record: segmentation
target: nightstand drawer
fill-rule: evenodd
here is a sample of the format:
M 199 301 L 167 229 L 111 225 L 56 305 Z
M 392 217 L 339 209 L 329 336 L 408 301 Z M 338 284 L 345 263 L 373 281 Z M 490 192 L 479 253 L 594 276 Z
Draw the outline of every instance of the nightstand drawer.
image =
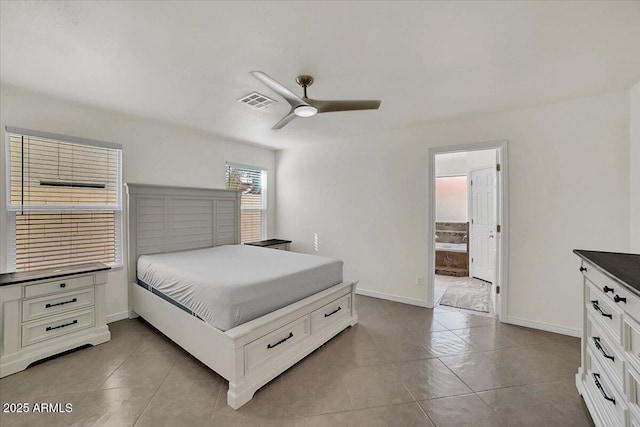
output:
M 94 308 L 79 310 L 71 313 L 67 313 L 53 317 L 48 317 L 42 320 L 37 320 L 22 325 L 22 345 L 23 347 L 56 337 L 62 335 L 90 327 L 94 325 Z
M 68 292 L 32 299 L 24 300 L 22 304 L 22 318 L 23 322 L 27 322 L 36 319 L 47 316 L 70 311 L 89 306 L 94 305 L 94 289 L 91 287 L 76 291 Z
M 73 278 L 66 278 L 48 282 L 25 286 L 25 298 L 34 297 L 63 291 L 67 291 L 89 286 L 94 285 L 94 276 L 91 275 Z
M 334 301 L 311 313 L 311 317 L 312 333 L 315 333 L 319 330 L 327 327 L 338 322 L 341 319 L 350 315 L 351 311 L 351 294 L 348 294 Z
M 272 249 L 283 250 L 288 251 L 289 249 L 289 244 L 287 243 L 285 244 L 280 244 L 268 246 L 266 246 L 267 248 Z

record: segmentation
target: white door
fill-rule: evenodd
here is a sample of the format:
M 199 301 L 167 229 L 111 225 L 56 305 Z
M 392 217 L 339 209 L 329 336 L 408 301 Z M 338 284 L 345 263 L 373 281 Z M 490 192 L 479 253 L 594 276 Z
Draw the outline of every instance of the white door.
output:
M 471 276 L 491 283 L 495 283 L 496 255 L 496 172 L 495 167 L 472 170 L 470 175 L 471 191 L 470 258 L 470 270 Z

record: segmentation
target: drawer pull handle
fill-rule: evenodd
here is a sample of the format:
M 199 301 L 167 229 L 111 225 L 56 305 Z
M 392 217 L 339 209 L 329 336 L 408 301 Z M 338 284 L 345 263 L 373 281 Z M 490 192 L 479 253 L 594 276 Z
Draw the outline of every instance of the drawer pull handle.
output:
M 620 297 L 617 295 L 615 295 L 614 298 L 614 302 L 618 303 L 620 302 L 624 302 L 626 305 L 627 300 L 626 297 Z
M 78 323 L 78 320 L 75 320 L 69 323 L 57 326 L 53 327 L 50 326 L 46 328 L 46 331 L 49 331 L 65 327 L 73 325 Z
M 600 391 L 604 399 L 609 401 L 613 403 L 615 406 L 616 402 L 615 399 L 611 397 L 607 396 L 607 395 L 599 380 L 600 376 L 601 375 L 597 373 L 593 373 L 594 383 L 595 381 L 596 386 Z
M 267 348 L 270 349 L 271 349 L 283 343 L 293 337 L 294 335 L 291 331 L 288 336 L 274 344 L 267 344 Z
M 326 318 L 331 316 L 337 313 L 341 310 L 341 306 L 340 305 L 337 309 L 332 312 L 327 314 L 326 312 L 324 315 L 325 319 Z
M 587 268 L 585 267 L 580 267 L 580 272 L 586 272 L 587 270 Z
M 45 305 L 45 308 L 49 308 L 57 306 L 65 305 L 66 304 L 73 303 L 77 302 L 77 298 L 73 298 L 72 300 L 66 301 L 61 302 L 53 304 L 49 304 L 49 303 Z
M 605 285 L 603 288 L 603 292 L 605 293 L 612 292 L 613 294 L 614 290 L 614 289 L 609 287 Z
M 65 288 L 67 286 L 66 283 L 60 283 L 60 288 Z
M 603 348 L 600 342 L 600 339 L 601 338 L 593 336 L 595 337 L 592 337 L 594 343 L 596 347 L 602 354 L 605 358 L 609 359 L 613 362 L 615 362 L 615 357 L 613 356 L 608 355 Z
M 602 316 L 612 319 L 612 314 L 608 314 L 603 312 L 601 308 L 600 308 L 598 304 L 598 300 L 592 300 L 591 303 L 594 309 L 599 312 Z

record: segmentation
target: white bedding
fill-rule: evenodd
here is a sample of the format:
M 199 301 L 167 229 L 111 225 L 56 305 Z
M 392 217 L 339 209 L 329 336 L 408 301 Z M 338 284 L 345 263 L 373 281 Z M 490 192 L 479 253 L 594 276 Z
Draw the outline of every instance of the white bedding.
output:
M 139 256 L 137 264 L 137 278 L 191 310 L 209 324 L 223 331 L 227 330 L 290 304 L 342 282 L 343 261 L 318 256 L 244 245 L 227 245 L 210 248 L 172 253 Z

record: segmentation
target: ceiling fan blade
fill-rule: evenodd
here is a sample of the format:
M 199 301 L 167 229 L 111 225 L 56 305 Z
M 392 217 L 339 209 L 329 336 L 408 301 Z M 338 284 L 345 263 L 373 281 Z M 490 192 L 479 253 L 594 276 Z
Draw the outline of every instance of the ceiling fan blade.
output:
M 307 98 L 306 101 L 311 105 L 317 108 L 319 113 L 361 110 L 367 110 L 378 109 L 381 104 L 381 100 L 316 100 Z
M 293 108 L 302 105 L 307 105 L 307 103 L 290 90 L 270 77 L 264 73 L 260 71 L 253 71 L 249 73 L 257 79 L 284 98 L 291 106 Z
M 287 116 L 286 116 L 277 123 L 272 127 L 272 130 L 277 130 L 282 128 L 287 124 L 297 117 L 295 114 L 293 109 L 292 109 Z

